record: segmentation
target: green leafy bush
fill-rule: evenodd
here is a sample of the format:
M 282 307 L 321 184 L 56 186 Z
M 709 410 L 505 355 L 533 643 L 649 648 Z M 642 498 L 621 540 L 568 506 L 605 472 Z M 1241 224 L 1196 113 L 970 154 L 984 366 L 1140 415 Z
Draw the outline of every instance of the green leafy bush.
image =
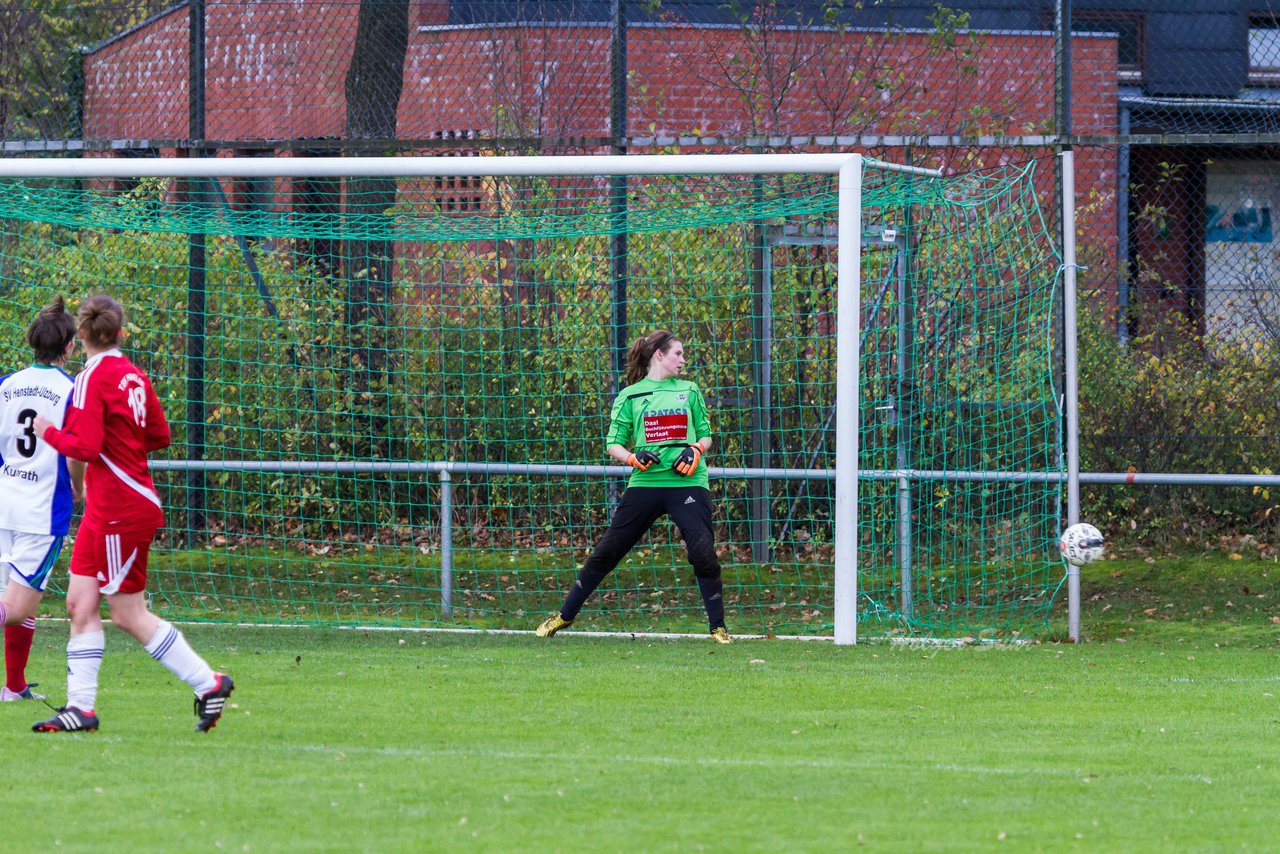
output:
M 1276 469 L 1277 402 L 1280 398 L 1277 354 L 1267 347 L 1232 339 L 1211 339 L 1188 333 L 1186 329 L 1152 328 L 1147 334 L 1123 347 L 1100 312 L 1084 312 L 1080 324 L 1080 385 L 1081 469 L 1108 472 L 1270 473 Z M 1276 519 L 1267 515 L 1274 502 L 1266 491 L 1238 487 L 1086 485 L 1082 492 L 1082 515 L 1112 534 L 1113 541 L 1152 545 L 1174 539 L 1196 544 L 1233 536 L 1275 537 Z

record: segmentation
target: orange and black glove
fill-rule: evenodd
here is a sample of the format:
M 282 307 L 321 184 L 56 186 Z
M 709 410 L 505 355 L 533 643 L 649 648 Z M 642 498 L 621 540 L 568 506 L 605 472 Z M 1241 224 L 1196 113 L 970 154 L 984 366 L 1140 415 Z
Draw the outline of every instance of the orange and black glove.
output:
M 655 463 L 660 462 L 660 457 L 656 454 L 647 450 L 642 450 L 638 452 L 630 454 L 626 462 L 633 467 L 640 471 L 646 471 Z
M 697 444 L 687 446 L 674 461 L 672 468 L 679 474 L 683 476 L 691 476 L 696 471 L 703 452 L 701 446 Z

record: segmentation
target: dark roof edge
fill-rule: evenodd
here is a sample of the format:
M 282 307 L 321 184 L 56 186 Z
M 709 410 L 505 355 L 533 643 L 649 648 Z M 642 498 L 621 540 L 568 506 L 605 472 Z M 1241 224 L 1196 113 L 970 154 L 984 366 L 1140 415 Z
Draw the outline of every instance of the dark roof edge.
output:
M 1188 111 L 1215 110 L 1249 112 L 1274 112 L 1280 109 L 1280 101 L 1258 100 L 1246 100 L 1219 98 L 1167 97 L 1145 96 L 1141 97 L 1121 97 L 1118 102 L 1119 107 L 1134 110 L 1147 110 L 1158 109 L 1168 111 Z

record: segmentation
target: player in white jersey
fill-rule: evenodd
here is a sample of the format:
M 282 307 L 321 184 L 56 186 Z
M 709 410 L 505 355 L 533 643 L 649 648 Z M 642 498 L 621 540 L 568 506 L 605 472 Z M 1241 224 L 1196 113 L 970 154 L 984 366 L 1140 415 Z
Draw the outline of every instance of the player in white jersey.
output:
M 61 425 L 72 393 L 73 381 L 62 369 L 76 346 L 76 322 L 59 297 L 42 311 L 26 333 L 34 355 L 32 366 L 0 378 L 0 624 L 4 624 L 5 684 L 0 690 L 0 701 L 37 699 L 26 679 L 25 671 L 32 644 L 37 610 L 68 531 L 74 498 L 82 493 L 83 462 L 69 461 L 46 443 L 38 441 L 33 422 L 39 415 Z

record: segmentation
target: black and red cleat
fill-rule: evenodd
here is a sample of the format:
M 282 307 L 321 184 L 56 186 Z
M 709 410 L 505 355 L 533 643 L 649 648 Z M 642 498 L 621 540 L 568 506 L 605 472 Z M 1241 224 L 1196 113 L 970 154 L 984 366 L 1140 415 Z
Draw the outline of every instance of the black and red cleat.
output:
M 38 733 L 53 732 L 73 732 L 78 731 L 95 732 L 99 727 L 99 719 L 93 710 L 83 711 L 71 706 L 64 706 L 58 710 L 58 714 L 47 720 L 35 723 L 32 727 L 33 731 Z
M 215 673 L 216 683 L 215 687 L 203 695 L 196 698 L 194 704 L 195 713 L 198 719 L 196 729 L 200 732 L 206 732 L 214 727 L 222 714 L 227 700 L 235 688 L 233 680 L 225 674 Z

